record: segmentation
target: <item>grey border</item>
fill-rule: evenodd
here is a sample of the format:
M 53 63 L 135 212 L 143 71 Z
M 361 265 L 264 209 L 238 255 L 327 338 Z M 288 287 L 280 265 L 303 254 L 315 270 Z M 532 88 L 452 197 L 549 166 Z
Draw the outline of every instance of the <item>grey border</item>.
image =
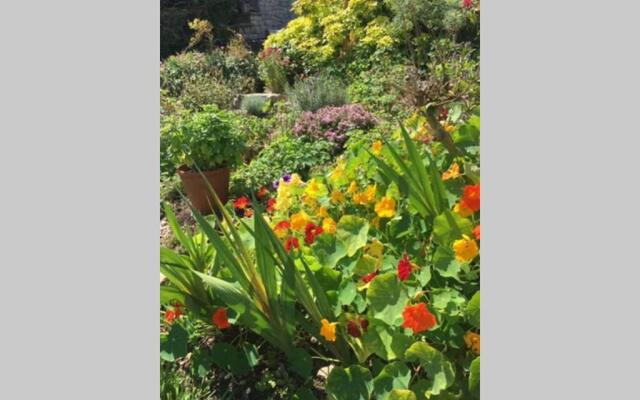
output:
M 636 345 L 638 329 L 638 258 L 636 254 L 639 222 L 636 161 L 638 157 L 637 98 L 640 87 L 638 4 L 630 1 L 571 2 L 543 1 L 483 1 L 482 6 L 481 82 L 482 88 L 482 334 L 481 393 L 483 400 L 512 399 L 637 399 L 637 377 L 640 348 Z
M 0 399 L 159 399 L 158 275 L 159 153 L 159 6 L 157 1 L 117 1 L 102 2 L 68 1 L 3 2 L 0 13 L 0 116 L 1 232 L 2 309 L 0 340 L 2 345 Z

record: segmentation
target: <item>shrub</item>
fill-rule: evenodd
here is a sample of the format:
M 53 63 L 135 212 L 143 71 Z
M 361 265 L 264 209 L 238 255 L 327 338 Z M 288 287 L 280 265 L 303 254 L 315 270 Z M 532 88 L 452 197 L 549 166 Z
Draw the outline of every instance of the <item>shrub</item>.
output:
M 254 193 L 262 186 L 268 186 L 285 174 L 296 172 L 305 178 L 312 167 L 329 162 L 332 158 L 332 145 L 326 141 L 322 140 L 311 142 L 306 142 L 287 134 L 277 136 L 252 162 L 237 169 L 231 176 L 231 192 L 237 194 Z
M 349 86 L 347 90 L 350 101 L 354 103 L 362 104 L 370 111 L 378 115 L 396 117 L 404 111 L 402 105 L 399 101 L 401 97 L 401 89 L 404 85 L 405 69 L 404 65 L 399 64 L 391 65 L 384 63 L 378 67 L 362 72 Z
M 252 158 L 256 155 L 269 143 L 272 130 L 274 130 L 276 126 L 276 120 L 271 118 L 264 118 L 238 113 L 236 116 L 236 125 L 238 130 L 242 135 L 246 144 L 244 156 L 245 162 L 250 162 Z
M 349 131 L 359 129 L 366 130 L 371 128 L 377 123 L 377 119 L 358 104 L 353 104 L 339 107 L 326 107 L 314 112 L 306 112 L 302 114 L 297 121 L 293 129 L 293 133 L 307 141 L 326 140 L 332 144 L 334 153 L 339 153 L 348 137 Z
M 261 117 L 267 114 L 270 107 L 271 103 L 269 99 L 263 96 L 246 96 L 242 99 L 240 107 L 244 111 L 249 115 Z
M 259 75 L 268 89 L 274 93 L 283 93 L 288 84 L 287 75 L 285 69 L 285 64 L 288 63 L 288 59 L 282 57 L 282 53 L 280 49 L 268 48 L 259 54 L 260 61 L 259 68 Z
M 191 169 L 197 166 L 202 170 L 212 170 L 222 167 L 228 167 L 233 166 L 240 156 L 244 148 L 244 144 L 238 131 L 234 124 L 234 117 L 232 113 L 219 110 L 215 105 L 204 106 L 201 112 L 185 111 L 175 116 L 170 116 L 163 118 L 161 129 L 161 145 L 163 149 L 174 168 L 186 167 Z
M 347 94 L 344 85 L 337 79 L 325 76 L 315 76 L 303 80 L 299 80 L 291 87 L 286 90 L 287 96 L 294 108 L 300 111 L 315 111 L 321 108 L 329 106 L 340 106 L 347 103 Z

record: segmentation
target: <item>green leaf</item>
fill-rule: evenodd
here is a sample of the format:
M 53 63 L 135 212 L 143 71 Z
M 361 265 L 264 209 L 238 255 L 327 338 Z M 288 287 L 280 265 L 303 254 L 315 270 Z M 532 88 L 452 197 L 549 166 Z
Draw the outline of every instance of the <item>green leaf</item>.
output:
M 434 220 L 434 229 L 433 227 L 434 238 L 436 242 L 444 246 L 450 246 L 454 240 L 457 240 L 461 238 L 463 234 L 470 235 L 472 234 L 473 226 L 471 221 L 458 215 L 447 210 L 442 214 L 438 215 Z
M 472 297 L 468 303 L 465 312 L 468 321 L 476 328 L 480 329 L 480 291 L 477 291 Z
M 317 400 L 310 389 L 306 388 L 301 388 L 296 391 L 296 392 L 293 397 L 293 400 Z
M 167 339 L 161 343 L 161 348 L 160 355 L 163 360 L 172 362 L 179 358 L 184 357 L 187 353 L 188 332 L 179 324 L 175 322 L 172 326 Z
M 363 218 L 349 215 L 346 215 L 341 218 L 337 225 L 336 232 L 336 239 L 346 247 L 347 255 L 351 257 L 361 248 L 365 246 L 367 242 L 367 236 L 369 228 L 369 224 L 367 220 Z
M 442 246 L 439 246 L 436 250 L 433 256 L 433 263 L 436 270 L 442 277 L 449 278 L 453 278 L 459 281 L 459 274 L 462 268 L 462 264 L 458 262 L 455 258 L 455 254 L 451 248 Z
M 408 297 L 401 283 L 397 277 L 395 272 L 388 272 L 377 276 L 371 283 L 367 291 L 367 298 L 375 318 L 385 322 L 393 326 L 399 326 L 402 321 L 402 313 L 408 300 Z
M 444 288 L 442 289 L 434 289 L 432 292 L 432 300 L 431 304 L 433 308 L 442 313 L 446 313 L 450 316 L 459 315 L 462 313 L 461 307 L 466 303 L 466 299 L 457 290 L 449 288 Z
M 342 241 L 338 240 L 332 235 L 326 234 L 322 234 L 316 238 L 316 241 L 312 248 L 315 255 L 322 266 L 329 268 L 334 268 L 337 263 L 345 256 L 347 255 L 347 251 Z
M 409 214 L 402 214 L 391 219 L 388 224 L 390 236 L 395 239 L 399 239 L 410 234 L 411 232 L 411 219 Z
M 310 355 L 305 350 L 298 348 L 294 348 L 289 357 L 289 363 L 291 371 L 299 375 L 300 377 L 305 378 L 309 377 L 311 375 L 312 367 L 312 360 Z
M 199 351 L 194 353 L 191 359 L 191 367 L 193 371 L 198 377 L 203 378 L 209 373 L 213 364 L 213 360 L 211 356 L 208 352 Z
M 397 361 L 386 365 L 380 373 L 374 380 L 374 392 L 377 398 L 385 399 L 394 389 L 407 389 L 411 378 L 411 372 L 405 363 Z
M 367 349 L 385 360 L 390 361 L 398 358 L 402 358 L 406 350 L 412 342 L 412 338 L 397 330 L 392 328 L 385 324 L 380 324 L 373 322 L 363 336 L 363 341 Z
M 427 284 L 431 279 L 431 269 L 429 265 L 426 265 L 421 267 L 419 272 L 416 275 L 416 277 L 422 288 L 423 287 L 427 285 Z
M 417 400 L 415 393 L 413 391 L 406 389 L 394 389 L 394 390 L 390 392 L 389 397 L 388 395 L 387 400 Z
M 374 257 L 367 254 L 364 254 L 357 262 L 353 271 L 354 275 L 362 276 L 366 275 L 375 271 L 378 260 Z
M 331 399 L 336 400 L 368 400 L 372 394 L 373 388 L 372 376 L 369 370 L 361 366 L 355 365 L 345 369 L 341 367 L 334 367 L 329 375 L 327 379 L 326 390 Z
M 214 345 L 211 351 L 211 355 L 214 363 L 221 368 L 229 370 L 233 374 L 239 376 L 246 374 L 250 371 L 250 367 L 244 354 L 237 351 L 235 347 L 227 343 L 221 342 Z
M 452 385 L 455 378 L 455 372 L 452 364 L 448 361 L 444 355 L 434 348 L 424 342 L 416 342 L 408 348 L 405 354 L 405 358 L 409 361 L 418 361 L 424 369 L 431 380 L 431 384 L 424 396 L 428 398 L 433 395 L 437 395 Z
M 258 364 L 259 360 L 259 356 L 257 347 L 253 344 L 247 343 L 241 347 L 242 352 L 243 352 L 249 366 L 251 368 L 255 367 Z
M 476 357 L 471 363 L 470 367 L 469 380 L 468 384 L 469 390 L 476 398 L 480 398 L 480 357 Z

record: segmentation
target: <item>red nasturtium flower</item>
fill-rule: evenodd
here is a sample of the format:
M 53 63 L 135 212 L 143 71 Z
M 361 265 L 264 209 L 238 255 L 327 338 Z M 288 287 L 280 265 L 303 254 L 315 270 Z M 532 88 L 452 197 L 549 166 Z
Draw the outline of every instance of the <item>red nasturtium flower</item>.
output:
M 260 199 L 264 199 L 269 193 L 268 189 L 264 186 L 262 186 L 257 193 L 257 197 Z
M 315 240 L 315 238 L 323 232 L 323 228 L 320 226 L 316 225 L 312 223 L 307 223 L 306 227 L 305 228 L 305 243 L 309 245 L 311 245 Z
M 399 261 L 397 267 L 398 276 L 401 281 L 407 280 L 410 276 L 412 271 L 412 267 L 411 263 L 407 254 L 405 253 L 401 259 Z
M 478 225 L 474 228 L 473 233 L 473 234 L 478 241 L 480 240 L 480 225 Z
M 479 184 L 475 185 L 468 185 L 464 187 L 464 192 L 462 197 L 461 202 L 465 207 L 475 212 L 480 211 L 480 185 Z
M 254 213 L 252 209 L 248 208 L 247 207 L 244 211 L 244 216 L 248 218 L 252 216 L 253 216 Z
M 225 308 L 221 307 L 216 310 L 212 317 L 212 320 L 217 327 L 222 330 L 222 329 L 226 329 L 230 327 L 231 326 L 228 320 L 227 313 Z
M 247 208 L 250 204 L 250 200 L 245 196 L 241 196 L 234 201 L 234 208 L 238 210 L 243 210 Z
M 414 334 L 431 329 L 432 327 L 436 325 L 436 317 L 428 311 L 425 303 L 420 303 L 414 306 L 406 306 L 402 314 L 404 319 L 402 327 L 412 329 Z
M 299 242 L 297 238 L 293 236 L 286 240 L 284 248 L 285 247 L 286 252 L 290 252 L 292 248 L 294 248 L 299 249 L 300 247 Z
M 357 319 L 349 321 L 347 324 L 347 332 L 353 337 L 358 338 L 362 336 L 362 332 L 367 330 L 368 325 L 368 321 L 365 319 L 361 319 L 359 316 Z
M 377 276 L 378 272 L 379 271 L 375 271 L 373 272 L 363 276 L 361 279 L 364 283 L 368 283 L 370 282 Z
M 271 198 L 267 200 L 267 209 L 266 207 L 267 212 L 271 213 L 273 212 L 275 208 L 274 208 L 276 203 L 276 199 Z
M 173 308 L 165 312 L 165 320 L 167 324 L 171 325 L 175 319 L 179 318 L 183 314 L 182 309 L 182 304 L 176 301 L 172 303 Z
M 462 8 L 469 9 L 473 7 L 473 0 L 462 0 Z

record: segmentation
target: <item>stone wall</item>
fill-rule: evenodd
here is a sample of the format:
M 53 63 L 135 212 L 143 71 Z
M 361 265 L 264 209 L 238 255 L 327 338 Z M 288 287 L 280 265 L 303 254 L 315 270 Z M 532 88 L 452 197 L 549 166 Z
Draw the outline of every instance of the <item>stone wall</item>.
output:
M 259 47 L 267 36 L 271 33 L 283 28 L 294 16 L 291 10 L 292 0 L 241 0 L 242 15 L 241 20 L 233 26 L 235 29 L 244 36 L 245 40 L 250 44 Z

